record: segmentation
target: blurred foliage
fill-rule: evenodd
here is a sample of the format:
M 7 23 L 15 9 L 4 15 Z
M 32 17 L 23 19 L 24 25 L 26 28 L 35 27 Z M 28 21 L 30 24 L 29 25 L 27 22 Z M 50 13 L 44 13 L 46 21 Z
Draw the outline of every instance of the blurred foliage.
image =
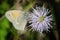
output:
M 4 14 L 5 12 L 9 7 L 8 3 L 6 2 L 2 2 L 2 4 L 0 6 L 0 14 Z
M 23 6 L 23 9 L 26 11 L 30 9 L 35 5 L 36 1 L 37 0 L 33 1 L 31 0 L 28 5 Z
M 6 17 L 5 17 L 5 13 L 7 10 L 9 10 L 9 9 L 15 9 L 15 6 L 13 6 L 14 5 L 15 0 L 0 0 L 1 3 L 0 3 L 0 40 L 18 40 L 18 38 L 21 38 L 19 40 L 40 40 L 40 38 L 38 38 L 38 36 L 39 34 L 37 32 L 27 32 L 24 35 L 23 34 L 20 35 L 20 34 L 17 33 L 17 32 L 9 21 L 8 19 L 6 19 Z M 45 36 L 44 40 L 60 40 L 57 37 L 59 37 L 59 34 L 58 33 L 60 33 L 59 29 L 60 29 L 59 27 L 59 25 L 58 25 L 59 23 L 58 23 L 60 21 L 60 16 L 58 16 L 59 14 L 58 13 L 60 13 L 60 0 L 54 0 L 52 1 L 52 0 L 42 0 L 40 1 L 40 0 L 25 0 L 28 1 L 28 2 L 25 2 L 25 3 L 27 3 L 27 5 L 24 4 L 24 2 L 23 2 L 24 5 L 22 6 L 24 10 L 28 11 L 27 10 L 30 10 L 32 7 L 35 6 L 35 4 L 39 5 L 41 1 L 41 5 L 42 3 L 46 3 L 47 2 L 47 4 L 49 3 L 51 8 L 52 7 L 51 9 L 53 9 L 54 12 L 51 13 L 54 13 L 55 19 L 54 20 L 56 19 L 56 22 L 58 27 L 55 28 L 53 31 L 53 32 L 48 32 L 48 33 L 46 33 L 47 36 Z M 15 36 L 18 37 L 17 39 L 14 39 Z M 58 31 L 55 31 L 55 29 Z M 55 6 L 55 4 L 57 5 Z M 57 37 L 54 36 L 57 36 Z M 57 13 L 55 14 L 55 13 Z M 57 18 L 57 17 L 59 17 Z M 43 38 L 41 37 L 41 38 Z M 29 2 L 29 3 L 28 3 Z M 57 19 L 58 19 L 58 20 Z M 57 22 L 58 21 L 58 22 Z M 57 28 L 57 29 L 56 28 Z M 50 34 L 49 34 L 50 33 Z M 55 34 L 56 33 L 56 34 Z M 48 35 L 47 34 L 48 34 Z
M 1 28 L 1 29 L 5 29 L 9 28 L 9 22 L 5 17 L 1 22 L 1 26 L 0 24 Z

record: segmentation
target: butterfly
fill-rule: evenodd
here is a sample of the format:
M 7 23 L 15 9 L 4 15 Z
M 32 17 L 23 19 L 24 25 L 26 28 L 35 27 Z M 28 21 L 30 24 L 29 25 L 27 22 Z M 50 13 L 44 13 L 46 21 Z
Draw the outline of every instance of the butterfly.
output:
M 12 23 L 15 29 L 24 31 L 24 29 L 26 25 L 28 20 L 27 21 L 28 17 L 28 13 L 20 10 L 11 10 L 7 11 L 5 15 L 8 20 Z

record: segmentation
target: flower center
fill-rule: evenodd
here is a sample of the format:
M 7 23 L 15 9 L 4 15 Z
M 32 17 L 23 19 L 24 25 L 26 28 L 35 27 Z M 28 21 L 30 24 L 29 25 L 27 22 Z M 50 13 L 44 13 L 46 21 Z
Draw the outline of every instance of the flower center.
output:
M 44 16 L 40 16 L 42 17 L 39 17 L 38 21 L 41 22 L 43 21 L 45 17 Z

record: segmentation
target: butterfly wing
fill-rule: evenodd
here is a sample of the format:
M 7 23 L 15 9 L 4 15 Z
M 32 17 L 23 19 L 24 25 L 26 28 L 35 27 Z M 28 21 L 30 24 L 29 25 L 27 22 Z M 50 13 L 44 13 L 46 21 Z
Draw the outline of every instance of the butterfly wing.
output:
M 7 19 L 11 22 L 15 20 L 22 12 L 23 11 L 17 10 L 9 10 L 11 11 L 7 11 L 5 15 Z
M 22 12 L 19 10 L 13 10 L 6 12 L 6 16 L 13 25 L 15 29 L 20 30 L 22 30 L 23 31 L 26 25 L 27 21 L 27 17 L 26 13 Z
M 16 29 L 19 30 L 24 31 L 27 21 L 27 16 L 28 18 L 27 14 L 26 16 L 24 12 L 23 14 L 19 16 L 16 20 L 14 20 L 13 24 Z

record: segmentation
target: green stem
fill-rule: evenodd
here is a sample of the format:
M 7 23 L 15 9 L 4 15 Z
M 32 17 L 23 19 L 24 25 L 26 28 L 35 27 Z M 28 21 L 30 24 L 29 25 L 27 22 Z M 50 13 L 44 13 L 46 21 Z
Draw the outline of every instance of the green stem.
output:
M 36 2 L 36 0 L 34 1 L 31 0 L 29 4 L 28 5 L 23 7 L 24 10 L 27 11 L 33 7 Z

